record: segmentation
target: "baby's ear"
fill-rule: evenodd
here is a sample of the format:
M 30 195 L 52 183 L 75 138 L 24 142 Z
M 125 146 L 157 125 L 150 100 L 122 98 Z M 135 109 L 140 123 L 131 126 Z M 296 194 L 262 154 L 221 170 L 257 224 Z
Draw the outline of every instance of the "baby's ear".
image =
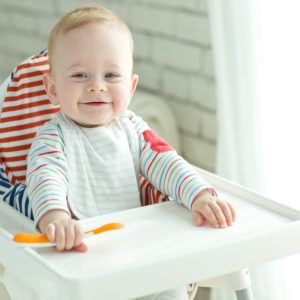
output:
M 59 102 L 57 98 L 55 82 L 53 78 L 53 77 L 50 72 L 48 72 L 44 74 L 43 80 L 44 84 L 48 97 L 52 104 L 57 105 L 59 104 Z
M 131 81 L 131 97 L 132 97 L 136 89 L 138 81 L 138 77 L 139 78 L 137 74 L 132 74 Z

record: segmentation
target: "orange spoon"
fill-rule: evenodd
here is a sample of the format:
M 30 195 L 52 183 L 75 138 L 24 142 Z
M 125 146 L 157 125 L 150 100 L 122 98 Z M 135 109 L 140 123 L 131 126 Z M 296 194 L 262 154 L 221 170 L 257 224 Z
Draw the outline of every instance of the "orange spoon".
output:
M 20 233 L 18 233 L 13 237 L 13 241 L 14 241 L 23 245 L 26 246 L 31 245 L 29 246 L 34 246 L 40 244 L 42 244 L 38 246 L 49 246 L 55 245 L 54 243 L 50 243 L 46 235 L 42 234 L 21 233 Z M 110 223 L 106 224 L 91 230 L 85 232 L 85 237 L 102 233 L 106 231 L 108 231 L 123 228 L 124 226 L 123 224 L 119 223 Z

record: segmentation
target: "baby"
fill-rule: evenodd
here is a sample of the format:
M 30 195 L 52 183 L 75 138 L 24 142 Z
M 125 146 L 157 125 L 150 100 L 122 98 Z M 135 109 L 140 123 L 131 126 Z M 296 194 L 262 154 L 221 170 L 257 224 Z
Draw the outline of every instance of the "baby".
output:
M 207 222 L 218 229 L 231 225 L 235 218 L 235 211 L 232 205 L 218 198 L 213 189 L 175 150 L 153 132 L 143 120 L 127 109 L 138 82 L 138 76 L 133 73 L 133 41 L 130 31 L 124 21 L 117 14 L 98 6 L 78 8 L 65 15 L 55 26 L 50 34 L 48 47 L 50 68 L 49 74 L 45 75 L 44 82 L 48 96 L 51 102 L 60 106 L 61 112 L 39 130 L 28 156 L 27 185 L 36 225 L 51 241 L 56 243 L 57 250 L 72 249 L 85 252 L 87 248 L 83 241 L 83 230 L 77 220 L 140 206 L 138 179 L 140 173 L 160 191 L 189 208 L 196 225 L 200 226 Z M 188 299 L 184 287 L 163 293 L 172 293 L 172 299 Z M 166 299 L 156 295 L 157 299 Z

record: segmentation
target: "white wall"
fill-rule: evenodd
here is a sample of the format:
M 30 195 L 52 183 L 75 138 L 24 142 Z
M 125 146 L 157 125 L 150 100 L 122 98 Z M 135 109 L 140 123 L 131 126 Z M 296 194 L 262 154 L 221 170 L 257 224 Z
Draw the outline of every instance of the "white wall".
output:
M 140 75 L 139 89 L 162 96 L 174 112 L 178 121 L 182 146 L 182 155 L 192 163 L 209 170 L 214 170 L 215 165 L 216 131 L 216 106 L 214 76 L 206 0 L 99 0 L 94 2 L 105 6 L 118 12 L 128 23 L 132 30 L 135 42 L 135 72 Z M 61 15 L 67 11 L 79 5 L 92 3 L 88 1 L 68 0 L 21 0 L 0 0 L 0 81 L 8 76 L 13 67 L 27 57 L 38 52 L 46 47 L 48 34 L 51 28 Z

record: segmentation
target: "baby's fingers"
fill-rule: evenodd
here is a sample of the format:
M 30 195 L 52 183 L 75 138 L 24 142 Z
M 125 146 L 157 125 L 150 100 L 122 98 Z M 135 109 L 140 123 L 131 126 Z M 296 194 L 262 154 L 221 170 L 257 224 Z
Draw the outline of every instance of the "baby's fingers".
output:
M 65 249 L 66 241 L 66 235 L 65 228 L 62 226 L 56 226 L 55 229 L 55 235 L 56 249 L 59 251 L 63 251 Z
M 84 252 L 88 251 L 88 248 L 86 244 L 82 242 L 82 243 L 77 246 L 75 246 L 72 250 L 76 251 L 77 252 Z
M 47 236 L 47 237 L 51 243 L 55 243 L 55 228 L 54 224 L 51 223 L 47 225 L 45 233 Z
M 55 224 L 51 223 L 47 225 L 46 230 L 45 232 L 48 238 L 51 243 L 56 243 L 56 248 L 59 252 L 60 251 L 64 250 L 65 246 L 65 232 L 64 227 L 56 226 Z
M 218 227 L 225 228 L 227 225 L 226 219 L 223 212 L 221 207 L 220 206 L 219 201 L 214 201 L 210 203 L 209 206 L 211 210 L 213 215 L 214 215 L 214 219 L 216 220 L 217 224 L 216 226 L 215 224 L 215 222 L 213 219 L 214 223 L 210 223 L 215 227 Z
M 82 244 L 82 243 L 84 236 L 84 231 L 82 227 L 79 223 L 76 222 L 75 225 L 74 229 L 75 235 L 74 247 L 76 247 Z
M 192 217 L 194 221 L 194 223 L 198 226 L 203 226 L 205 222 L 205 219 L 201 213 L 196 211 L 191 211 Z
M 235 211 L 232 205 L 229 203 L 222 201 L 218 201 L 218 204 L 222 211 L 224 218 L 225 216 L 225 221 L 228 226 L 231 226 L 233 222 L 235 219 Z
M 228 206 L 231 212 L 232 220 L 235 221 L 236 219 L 236 212 L 234 208 L 231 203 L 227 202 L 226 203 Z
M 212 209 L 212 207 L 208 205 L 206 205 L 202 208 L 201 212 L 208 223 L 214 227 L 218 228 L 219 226 L 218 218 L 217 217 L 215 211 L 215 209 Z
M 68 220 L 70 221 L 66 224 L 65 231 L 65 249 L 68 250 L 80 245 L 82 242 L 84 236 L 84 232 L 80 224 L 77 222 L 73 220 Z
M 65 229 L 65 249 L 68 250 L 72 249 L 74 247 L 75 243 L 75 232 L 74 225 L 70 222 L 69 226 L 66 226 Z

